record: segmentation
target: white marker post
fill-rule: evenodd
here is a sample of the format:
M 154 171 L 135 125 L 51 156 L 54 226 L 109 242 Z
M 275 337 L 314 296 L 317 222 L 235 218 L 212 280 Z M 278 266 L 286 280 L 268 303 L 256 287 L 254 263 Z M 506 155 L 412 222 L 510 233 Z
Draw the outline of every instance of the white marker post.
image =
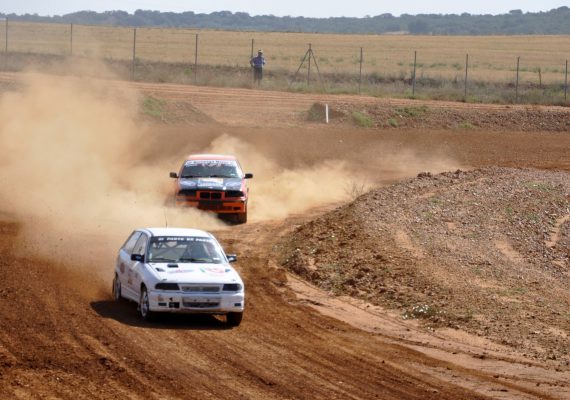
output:
M 328 125 L 329 121 L 329 108 L 328 104 L 325 104 L 325 114 L 326 122 Z

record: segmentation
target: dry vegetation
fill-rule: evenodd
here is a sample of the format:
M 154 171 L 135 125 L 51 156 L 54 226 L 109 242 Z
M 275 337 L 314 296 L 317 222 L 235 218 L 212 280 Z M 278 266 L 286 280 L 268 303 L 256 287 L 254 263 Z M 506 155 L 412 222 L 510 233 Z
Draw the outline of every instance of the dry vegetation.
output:
M 364 73 L 398 77 L 410 76 L 413 65 L 414 51 L 418 52 L 418 77 L 444 78 L 463 80 L 466 54 L 470 54 L 470 75 L 472 79 L 495 82 L 513 82 L 516 66 L 516 58 L 521 56 L 521 80 L 539 83 L 539 68 L 543 84 L 564 82 L 565 60 L 570 51 L 570 43 L 566 36 L 444 36 L 372 35 L 311 34 L 304 33 L 248 32 L 178 29 L 137 28 L 137 58 L 141 60 L 190 64 L 194 62 L 195 34 L 199 34 L 199 63 L 203 65 L 247 67 L 253 38 L 255 48 L 265 48 L 269 69 L 295 71 L 308 47 L 308 43 L 312 44 L 321 70 L 326 73 L 359 73 L 360 46 L 364 49 Z M 9 22 L 9 51 L 15 52 L 69 55 L 73 46 L 73 54 L 77 56 L 98 56 L 111 59 L 128 60 L 132 59 L 133 41 L 133 28 L 101 26 L 73 26 L 73 43 L 70 39 L 71 25 Z M 5 29 L 0 29 L 0 44 L 5 42 Z

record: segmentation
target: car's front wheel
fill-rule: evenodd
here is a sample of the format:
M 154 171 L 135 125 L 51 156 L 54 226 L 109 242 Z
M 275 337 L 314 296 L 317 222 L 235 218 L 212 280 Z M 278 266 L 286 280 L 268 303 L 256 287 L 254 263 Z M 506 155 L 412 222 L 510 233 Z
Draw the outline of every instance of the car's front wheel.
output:
M 122 299 L 121 294 L 121 283 L 117 274 L 115 274 L 113 281 L 112 292 L 113 300 L 115 301 L 119 301 Z
M 242 320 L 243 316 L 243 312 L 228 312 L 226 316 L 226 322 L 228 326 L 235 327 L 239 326 Z
M 140 294 L 139 305 L 139 313 L 142 319 L 146 321 L 150 321 L 154 319 L 155 313 L 150 310 L 148 292 L 146 287 L 142 286 Z
M 236 220 L 238 224 L 243 224 L 247 222 L 247 211 L 246 211 L 243 213 L 236 214 Z

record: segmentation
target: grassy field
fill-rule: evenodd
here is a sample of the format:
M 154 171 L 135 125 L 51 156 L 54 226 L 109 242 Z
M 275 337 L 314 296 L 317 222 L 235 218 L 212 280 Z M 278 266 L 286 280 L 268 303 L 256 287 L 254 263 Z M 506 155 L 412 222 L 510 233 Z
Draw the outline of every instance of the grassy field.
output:
M 355 35 L 225 31 L 180 29 L 136 28 L 136 58 L 139 63 L 152 62 L 186 64 L 191 68 L 195 55 L 195 38 L 198 33 L 198 62 L 199 66 L 247 68 L 254 39 L 254 49 L 263 48 L 267 59 L 266 71 L 289 76 L 296 71 L 311 42 L 321 73 L 331 76 L 346 74 L 358 77 L 360 66 L 360 48 L 363 48 L 364 60 L 362 70 L 365 77 L 378 80 L 405 81 L 411 79 L 415 52 L 417 52 L 417 79 L 435 80 L 444 85 L 460 84 L 464 81 L 466 54 L 469 54 L 469 81 L 510 85 L 515 84 L 517 57 L 520 57 L 520 82 L 531 86 L 564 84 L 566 59 L 570 57 L 570 41 L 568 36 L 421 36 L 399 35 Z M 28 53 L 83 57 L 94 57 L 117 61 L 130 61 L 133 56 L 134 28 L 90 26 L 8 22 L 8 53 Z M 6 31 L 0 22 L 0 45 L 5 43 Z

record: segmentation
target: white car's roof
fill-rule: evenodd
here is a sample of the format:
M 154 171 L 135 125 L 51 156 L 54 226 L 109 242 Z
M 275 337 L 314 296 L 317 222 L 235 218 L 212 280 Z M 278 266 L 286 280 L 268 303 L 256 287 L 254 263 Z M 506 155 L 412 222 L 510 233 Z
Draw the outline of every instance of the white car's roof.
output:
M 202 230 L 197 229 L 185 228 L 176 228 L 172 227 L 164 228 L 158 228 L 148 228 L 140 229 L 151 233 L 152 236 L 182 236 L 205 237 L 212 237 L 209 233 Z

